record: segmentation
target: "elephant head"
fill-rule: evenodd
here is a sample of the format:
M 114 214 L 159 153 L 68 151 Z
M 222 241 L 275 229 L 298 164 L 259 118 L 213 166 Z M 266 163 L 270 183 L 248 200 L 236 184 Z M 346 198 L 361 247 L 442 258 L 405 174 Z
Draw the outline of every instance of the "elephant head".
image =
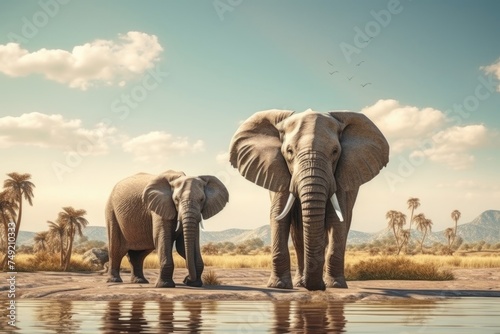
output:
M 289 199 L 282 213 L 273 213 L 271 218 L 278 221 L 284 218 L 293 205 L 295 198 L 300 200 L 304 234 L 304 268 L 305 286 L 310 290 L 321 289 L 325 249 L 325 216 L 328 198 L 331 198 L 338 217 L 342 222 L 348 203 L 338 203 L 336 196 L 337 191 L 357 190 L 359 186 L 373 178 L 388 161 L 389 145 L 379 129 L 363 114 L 351 112 L 338 112 L 320 113 L 309 110 L 301 113 L 283 110 L 269 110 L 256 113 L 242 124 L 234 135 L 230 145 L 230 162 L 247 179 L 258 185 L 275 192 L 289 192 Z
M 142 195 L 143 200 L 149 210 L 153 211 L 167 221 L 173 221 L 177 220 L 177 226 L 176 231 L 182 224 L 186 257 L 186 265 L 188 269 L 189 275 L 188 279 L 192 282 L 196 280 L 197 276 L 195 258 L 195 252 L 199 252 L 199 225 L 202 225 L 202 219 L 208 219 L 221 211 L 229 200 L 229 195 L 227 189 L 221 181 L 213 176 L 206 175 L 195 177 L 188 177 L 183 173 L 170 170 L 153 179 L 145 188 Z

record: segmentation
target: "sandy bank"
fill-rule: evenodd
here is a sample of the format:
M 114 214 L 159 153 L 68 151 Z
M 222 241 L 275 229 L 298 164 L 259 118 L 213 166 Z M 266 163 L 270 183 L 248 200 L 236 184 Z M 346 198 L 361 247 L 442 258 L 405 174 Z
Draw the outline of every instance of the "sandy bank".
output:
M 205 286 L 201 288 L 186 287 L 182 282 L 183 278 L 187 273 L 185 269 L 176 269 L 174 279 L 177 283 L 177 287 L 172 289 L 158 289 L 153 286 L 157 276 L 157 270 L 146 270 L 145 275 L 151 284 L 128 284 L 129 274 L 123 272 L 122 277 L 125 283 L 106 283 L 106 276 L 100 273 L 72 273 L 50 272 L 16 273 L 16 298 L 35 298 L 81 300 L 250 300 L 310 300 L 314 301 L 325 300 L 377 300 L 401 298 L 428 299 L 469 296 L 486 297 L 500 297 L 500 268 L 484 269 L 452 269 L 456 279 L 452 281 L 348 281 L 349 289 L 328 289 L 324 292 L 310 292 L 301 287 L 290 290 L 272 289 L 266 287 L 269 270 L 255 269 L 229 269 L 207 268 L 214 270 L 222 283 L 218 286 Z M 3 281 L 0 290 L 7 292 L 7 285 Z M 1 293 L 0 299 L 8 298 L 6 293 Z

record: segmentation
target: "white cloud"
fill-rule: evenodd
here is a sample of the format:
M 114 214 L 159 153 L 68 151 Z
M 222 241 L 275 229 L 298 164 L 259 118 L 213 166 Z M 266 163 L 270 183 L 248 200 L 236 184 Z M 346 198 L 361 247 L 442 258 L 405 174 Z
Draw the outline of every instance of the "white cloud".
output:
M 391 145 L 391 151 L 397 153 L 409 148 L 418 146 L 423 137 L 429 136 L 441 127 L 445 122 L 445 115 L 441 111 L 431 108 L 426 108 L 420 109 L 413 106 L 403 106 L 398 101 L 391 99 L 386 100 L 379 100 L 374 105 L 363 108 L 361 112 L 370 118 L 379 128 L 387 138 Z
M 362 112 L 375 123 L 386 137 L 389 142 L 392 154 L 402 154 L 409 151 L 409 157 L 417 159 L 425 157 L 432 161 L 446 165 L 453 169 L 465 169 L 471 167 L 475 161 L 474 150 L 487 145 L 489 139 L 493 138 L 492 134 L 484 125 L 446 126 L 451 122 L 442 111 L 431 108 L 419 108 L 412 106 L 402 106 L 398 100 L 378 100 L 374 105 L 363 108 Z
M 480 67 L 480 69 L 484 71 L 487 74 L 493 74 L 499 81 L 500 79 L 500 58 L 496 61 L 497 62 L 490 65 Z M 500 92 L 500 83 L 497 87 L 497 91 Z
M 96 40 L 92 42 L 76 46 L 70 51 L 55 49 L 42 49 L 32 52 L 22 48 L 18 43 L 9 43 L 5 45 L 0 45 L 0 72 L 12 77 L 20 77 L 32 74 L 41 74 L 50 80 L 84 90 L 95 85 L 100 82 L 106 85 L 125 85 L 127 81 L 139 76 L 154 65 L 159 59 L 159 55 L 163 50 L 156 36 L 134 31 L 131 31 L 124 35 L 119 35 L 118 41 L 106 40 Z
M 0 148 L 7 148 L 19 145 L 46 148 L 52 148 L 61 149 L 65 151 L 79 151 L 86 155 L 93 154 L 105 154 L 108 150 L 108 141 L 112 139 L 116 132 L 116 129 L 101 123 L 96 125 L 93 129 L 83 128 L 81 120 L 77 119 L 66 120 L 62 115 L 55 114 L 51 115 L 36 112 L 32 112 L 17 117 L 9 116 L 0 118 Z
M 465 169 L 470 167 L 475 161 L 474 155 L 469 151 L 484 146 L 488 143 L 489 136 L 487 128 L 483 125 L 470 125 L 461 127 L 456 126 L 437 132 L 432 138 L 433 146 L 419 151 L 415 151 L 409 156 L 420 156 L 425 155 L 432 161 L 443 163 L 453 169 Z
M 188 153 L 192 153 L 199 152 L 204 150 L 204 142 L 199 140 L 192 142 L 186 137 L 174 137 L 173 135 L 159 131 L 155 131 L 138 136 L 124 142 L 122 146 L 125 152 L 129 152 L 133 154 L 136 160 L 146 162 L 156 161 L 164 159 L 174 155 L 184 155 Z
M 216 159 L 217 163 L 222 165 L 228 163 L 229 163 L 229 152 L 225 151 L 223 152 L 221 152 L 216 155 Z

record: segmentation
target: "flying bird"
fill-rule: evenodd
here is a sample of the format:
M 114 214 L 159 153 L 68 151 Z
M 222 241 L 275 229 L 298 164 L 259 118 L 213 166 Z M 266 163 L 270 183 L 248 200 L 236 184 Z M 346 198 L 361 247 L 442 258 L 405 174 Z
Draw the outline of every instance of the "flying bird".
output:
M 364 59 L 363 61 L 360 61 L 360 62 L 356 64 L 356 66 L 360 66 L 364 61 L 365 63 Z
M 353 79 L 353 76 L 349 77 L 346 78 L 350 81 Z
M 331 64 L 327 59 L 327 62 L 329 65 L 333 66 L 335 65 Z
M 366 83 L 360 85 L 363 87 L 364 87 L 371 84 L 371 82 Z
M 330 72 L 328 73 L 331 75 L 335 74 L 333 73 L 338 73 L 339 72 L 337 69 L 336 71 Z

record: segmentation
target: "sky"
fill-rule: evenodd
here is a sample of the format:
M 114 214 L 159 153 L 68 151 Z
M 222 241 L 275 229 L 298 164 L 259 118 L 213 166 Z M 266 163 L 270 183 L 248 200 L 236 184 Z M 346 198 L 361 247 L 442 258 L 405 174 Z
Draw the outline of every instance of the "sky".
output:
M 500 197 L 500 46 L 498 42 L 500 1 L 408 1 L 266 1 L 262 0 L 158 1 L 94 1 L 60 0 L 22 1 L 9 0 L 0 2 L 0 177 L 14 171 L 31 174 L 35 187 L 33 205 L 24 207 L 21 230 L 41 232 L 65 205 L 87 210 L 89 225 L 105 226 L 104 207 L 112 188 L 119 180 L 139 172 L 158 174 L 169 169 L 184 171 L 188 175 L 215 175 L 227 186 L 231 198 L 223 211 L 205 222 L 205 229 L 213 231 L 235 228 L 252 229 L 269 223 L 269 192 L 245 179 L 228 163 L 228 145 L 238 126 L 255 112 L 271 109 L 330 111 L 347 110 L 364 113 L 381 129 L 391 145 L 390 162 L 375 178 L 360 188 L 350 229 L 374 233 L 387 227 L 386 212 L 394 209 L 409 215 L 406 202 L 411 197 L 420 198 L 421 206 L 417 209 L 433 221 L 435 232 L 454 225 L 449 214 L 457 208 L 462 214 L 459 224 L 469 222 L 485 210 L 499 209 Z

